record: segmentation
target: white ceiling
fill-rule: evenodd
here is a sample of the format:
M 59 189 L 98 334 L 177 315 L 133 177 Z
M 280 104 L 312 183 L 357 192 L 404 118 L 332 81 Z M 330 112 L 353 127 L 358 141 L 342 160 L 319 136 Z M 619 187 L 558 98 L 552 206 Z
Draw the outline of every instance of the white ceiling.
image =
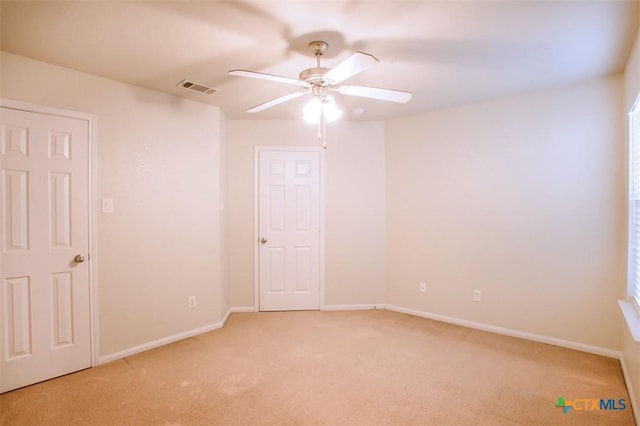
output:
M 350 84 L 368 85 L 414 92 L 414 99 L 406 105 L 367 99 L 341 96 L 338 101 L 348 119 L 364 120 L 387 119 L 522 92 L 571 83 L 622 71 L 639 27 L 640 1 L 559 1 L 479 0 L 457 1 L 237 1 L 45 2 L 1 0 L 1 48 L 5 51 L 221 107 L 231 119 L 292 119 L 300 117 L 303 97 L 256 114 L 246 114 L 245 109 L 296 90 L 293 86 L 226 75 L 229 69 L 247 69 L 297 78 L 299 71 L 315 66 L 315 59 L 307 48 L 309 42 L 319 38 L 331 44 L 322 65 L 332 67 L 357 49 L 378 57 L 381 63 L 346 81 Z M 220 89 L 218 93 L 208 96 L 176 87 L 184 78 Z

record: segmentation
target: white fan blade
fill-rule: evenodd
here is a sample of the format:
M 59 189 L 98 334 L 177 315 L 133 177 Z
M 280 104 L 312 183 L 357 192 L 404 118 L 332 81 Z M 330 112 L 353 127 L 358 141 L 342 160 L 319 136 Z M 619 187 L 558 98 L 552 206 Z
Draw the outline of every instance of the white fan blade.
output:
M 277 105 L 304 95 L 308 93 L 307 91 L 299 91 L 301 92 L 296 92 L 285 95 L 272 100 L 253 107 L 246 111 L 249 113 L 255 113 Z
M 337 88 L 338 92 L 345 95 L 363 97 L 400 103 L 406 103 L 412 99 L 412 93 L 408 92 L 395 90 L 362 86 L 344 85 Z
M 245 70 L 230 70 L 228 73 L 235 76 L 246 77 L 278 82 L 294 85 L 305 87 L 309 87 L 309 84 L 307 82 L 300 80 L 286 77 L 263 73 Z
M 325 74 L 324 77 L 329 80 L 335 85 L 363 71 L 373 65 L 380 62 L 372 55 L 361 52 L 355 52 L 351 56 L 334 67 Z

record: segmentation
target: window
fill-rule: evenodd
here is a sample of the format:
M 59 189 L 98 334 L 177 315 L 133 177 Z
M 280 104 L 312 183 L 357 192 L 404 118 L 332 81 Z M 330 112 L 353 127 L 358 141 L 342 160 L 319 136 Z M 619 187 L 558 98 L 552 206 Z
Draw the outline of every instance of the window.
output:
M 628 294 L 635 303 L 636 308 L 640 309 L 640 95 L 636 101 L 629 114 L 629 196 L 629 229 L 628 251 L 629 255 L 628 268 Z

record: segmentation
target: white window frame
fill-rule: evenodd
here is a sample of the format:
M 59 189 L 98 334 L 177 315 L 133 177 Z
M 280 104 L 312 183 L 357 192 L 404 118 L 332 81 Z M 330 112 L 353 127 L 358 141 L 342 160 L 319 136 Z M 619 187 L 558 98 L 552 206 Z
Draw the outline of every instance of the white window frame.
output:
M 640 93 L 628 114 L 629 132 L 629 197 L 628 220 L 628 288 L 627 295 L 640 315 L 640 198 Z

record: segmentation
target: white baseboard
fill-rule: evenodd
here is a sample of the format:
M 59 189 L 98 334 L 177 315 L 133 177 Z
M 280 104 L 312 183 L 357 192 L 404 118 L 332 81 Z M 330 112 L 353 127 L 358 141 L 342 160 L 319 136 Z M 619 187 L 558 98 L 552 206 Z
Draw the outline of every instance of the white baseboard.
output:
M 217 328 L 223 328 L 226 323 L 229 317 L 232 312 L 231 313 L 231 308 L 228 308 L 222 320 L 220 321 L 221 325 L 220 327 Z
M 631 379 L 629 375 L 624 357 L 623 358 L 622 353 L 619 359 L 623 375 L 629 396 L 631 405 L 635 418 L 636 424 L 640 426 L 640 407 L 635 403 L 636 399 L 634 389 L 633 390 Z
M 381 304 L 351 304 L 349 305 L 325 305 L 320 308 L 320 310 L 325 311 L 335 311 L 356 310 L 364 310 L 385 309 L 387 305 Z
M 231 312 L 229 313 L 239 313 L 254 312 L 258 312 L 257 308 L 253 306 L 242 306 L 238 307 L 231 307 L 229 311 Z
M 524 339 L 567 348 L 617 359 L 620 359 L 620 352 L 615 350 L 585 344 L 547 336 L 515 330 L 487 324 L 440 315 L 392 305 L 386 305 L 386 309 L 393 311 L 453 324 L 495 333 Z
M 103 364 L 130 356 L 142 352 L 178 341 L 214 330 L 222 328 L 226 322 L 232 310 L 228 310 L 222 320 L 216 323 L 190 330 L 169 336 L 133 347 L 111 354 L 99 356 L 97 365 Z
M 385 309 L 386 305 L 382 304 L 351 304 L 347 305 L 325 305 L 320 308 L 320 310 L 325 311 L 334 311 L 357 310 L 364 310 L 381 309 Z M 239 307 L 234 307 L 230 308 L 230 312 L 233 313 L 260 312 L 258 309 L 252 306 L 243 306 Z
M 358 310 L 362 310 L 385 309 L 386 305 L 382 304 L 352 304 L 346 305 L 325 305 L 320 308 L 320 310 L 325 311 L 335 311 Z M 241 306 L 239 307 L 231 307 L 229 312 L 234 313 L 259 312 L 257 308 L 253 306 Z

